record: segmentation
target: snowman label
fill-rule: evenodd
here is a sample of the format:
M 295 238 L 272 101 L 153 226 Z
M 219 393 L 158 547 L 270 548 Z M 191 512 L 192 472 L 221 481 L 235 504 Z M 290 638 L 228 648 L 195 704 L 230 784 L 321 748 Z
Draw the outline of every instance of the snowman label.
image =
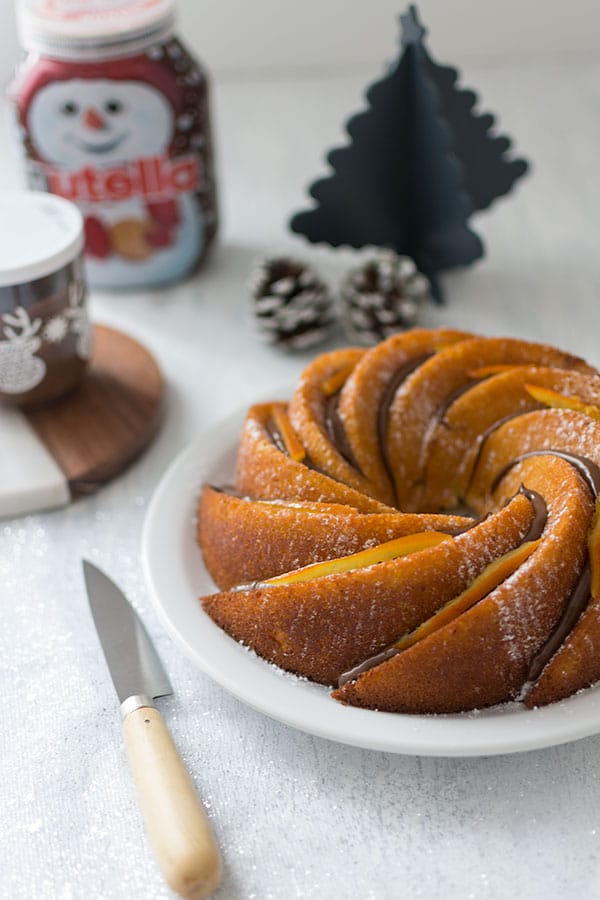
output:
M 51 75 L 41 73 L 19 96 L 19 115 L 24 134 L 30 184 L 75 201 L 85 217 L 87 274 L 91 283 L 103 287 L 151 285 L 173 281 L 191 270 L 203 254 L 214 230 L 215 216 L 210 151 L 207 135 L 206 85 L 200 70 L 175 39 L 163 48 L 152 48 L 145 56 L 94 64 L 58 62 Z

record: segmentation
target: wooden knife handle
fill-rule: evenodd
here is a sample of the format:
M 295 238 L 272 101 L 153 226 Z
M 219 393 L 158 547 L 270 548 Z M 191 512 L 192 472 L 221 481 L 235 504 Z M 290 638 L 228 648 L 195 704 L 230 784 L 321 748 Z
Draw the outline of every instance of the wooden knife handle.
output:
M 202 900 L 215 890 L 221 879 L 221 859 L 212 830 L 201 802 L 159 711 L 151 707 L 140 707 L 125 716 L 123 727 L 130 765 L 135 781 L 146 828 L 158 862 L 168 884 L 177 893 L 189 900 Z

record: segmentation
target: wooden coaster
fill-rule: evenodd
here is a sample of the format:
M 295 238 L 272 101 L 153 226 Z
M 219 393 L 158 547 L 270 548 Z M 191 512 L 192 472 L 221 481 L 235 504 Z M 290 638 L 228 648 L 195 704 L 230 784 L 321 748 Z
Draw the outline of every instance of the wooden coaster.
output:
M 117 475 L 146 448 L 158 429 L 163 411 L 164 383 L 160 371 L 153 357 L 143 346 L 123 333 L 104 326 L 95 326 L 92 358 L 81 386 L 75 391 L 46 408 L 35 410 L 0 409 L 0 431 L 6 439 L 0 452 L 0 516 L 14 515 L 64 504 L 79 496 L 94 492 Z

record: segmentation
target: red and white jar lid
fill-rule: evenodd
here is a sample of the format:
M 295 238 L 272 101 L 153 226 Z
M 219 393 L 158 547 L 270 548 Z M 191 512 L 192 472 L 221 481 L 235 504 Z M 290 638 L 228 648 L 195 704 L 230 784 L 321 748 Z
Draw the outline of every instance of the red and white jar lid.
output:
M 21 0 L 17 7 L 18 23 L 21 42 L 27 50 L 64 59 L 97 60 L 137 53 L 154 43 L 167 39 L 172 34 L 175 18 L 175 0 Z

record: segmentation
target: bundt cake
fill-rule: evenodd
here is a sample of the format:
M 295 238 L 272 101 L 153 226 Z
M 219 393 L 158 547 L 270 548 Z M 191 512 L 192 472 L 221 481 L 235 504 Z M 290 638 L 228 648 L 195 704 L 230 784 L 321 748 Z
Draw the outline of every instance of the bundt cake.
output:
M 196 530 L 205 563 L 220 592 L 201 598 L 204 611 L 230 635 L 279 667 L 335 688 L 332 696 L 346 704 L 406 713 L 452 713 L 519 699 L 528 707 L 552 703 L 600 680 L 600 374 L 582 360 L 549 346 L 514 339 L 486 338 L 446 329 L 420 329 L 395 335 L 371 350 L 349 348 L 319 355 L 304 371 L 289 403 L 281 401 L 252 406 L 243 425 L 233 486 L 203 486 Z

